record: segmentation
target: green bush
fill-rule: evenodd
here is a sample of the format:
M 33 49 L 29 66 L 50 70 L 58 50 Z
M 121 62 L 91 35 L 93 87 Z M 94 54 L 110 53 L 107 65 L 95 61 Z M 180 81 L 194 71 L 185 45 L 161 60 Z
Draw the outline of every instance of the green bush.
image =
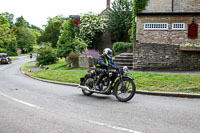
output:
M 9 57 L 10 56 L 16 56 L 18 54 L 16 52 L 10 51 L 9 51 L 5 49 L 0 48 L 0 53 L 7 53 Z
M 67 57 L 68 55 L 71 51 L 75 51 L 75 46 L 73 40 L 74 42 L 76 31 L 77 33 L 77 29 L 72 19 L 71 18 L 69 19 L 64 21 L 63 26 L 62 24 L 61 35 L 60 34 L 59 39 L 57 43 L 57 53 L 59 57 Z
M 16 52 L 8 51 L 7 52 L 8 56 L 17 56 L 17 53 Z
M 81 53 L 85 50 L 87 49 L 88 45 L 83 41 L 77 38 L 76 37 L 73 41 L 73 45 L 75 46 L 75 50 L 76 52 Z
M 78 60 L 79 54 L 76 52 L 70 52 L 69 56 L 68 57 L 68 62 L 70 62 L 72 67 L 78 67 Z
M 58 60 L 56 55 L 56 51 L 52 48 L 50 43 L 44 43 L 40 49 L 39 49 L 37 54 L 38 54 L 36 61 L 37 61 L 37 65 L 44 64 L 42 65 L 47 65 L 56 63 L 57 59 Z
M 121 42 L 115 42 L 113 45 L 113 49 L 115 53 L 131 52 L 133 51 L 133 43 Z

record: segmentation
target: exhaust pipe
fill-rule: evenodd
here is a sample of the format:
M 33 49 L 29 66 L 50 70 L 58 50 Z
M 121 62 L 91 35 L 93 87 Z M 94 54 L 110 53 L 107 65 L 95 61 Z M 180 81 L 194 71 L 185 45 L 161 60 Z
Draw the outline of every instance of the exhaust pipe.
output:
M 91 91 L 87 86 L 83 86 L 79 85 L 78 88 L 80 88 L 84 90 Z
M 79 85 L 78 88 L 80 88 L 87 91 L 98 93 L 106 93 L 110 90 L 111 84 L 111 80 L 110 83 L 108 87 L 105 91 L 101 91 L 93 90 L 90 89 L 86 86 Z
M 101 93 L 100 91 L 94 90 L 89 89 L 88 87 L 79 85 L 78 88 L 80 88 L 84 90 L 92 92 Z

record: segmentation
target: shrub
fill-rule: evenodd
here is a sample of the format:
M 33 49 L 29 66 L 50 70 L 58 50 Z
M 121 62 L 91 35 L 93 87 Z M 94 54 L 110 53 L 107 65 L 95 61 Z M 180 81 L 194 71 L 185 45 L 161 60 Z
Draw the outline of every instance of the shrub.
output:
M 121 42 L 115 42 L 113 45 L 113 49 L 115 53 L 129 52 L 132 52 L 133 50 L 133 43 Z
M 81 24 L 80 22 L 79 29 L 80 31 L 78 35 L 85 43 L 89 45 L 92 44 L 94 38 L 99 34 L 103 33 L 107 27 L 108 26 L 107 24 L 107 20 L 99 15 L 95 14 L 91 12 L 85 14 L 80 18 Z
M 79 54 L 76 52 L 70 52 L 69 56 L 68 57 L 68 62 L 70 62 L 72 67 L 78 67 L 78 60 Z
M 85 51 L 80 55 L 84 55 L 91 56 L 96 59 L 100 57 L 98 56 L 102 55 L 97 51 L 90 49 L 89 49 Z
M 81 53 L 85 50 L 86 50 L 88 46 L 85 42 L 78 38 L 75 38 L 73 41 L 73 43 L 75 47 L 75 51 L 79 53 Z
M 91 66 L 95 65 L 97 61 L 97 60 L 101 55 L 98 51 L 91 49 L 89 49 L 85 51 L 81 54 L 81 56 L 85 55 L 86 56 L 90 56 L 93 58 L 90 58 Z
M 56 63 L 57 60 L 56 51 L 52 48 L 50 43 L 44 43 L 40 49 L 39 49 L 37 54 L 38 54 L 36 61 L 37 61 L 37 65 L 44 64 L 42 65 L 47 65 Z

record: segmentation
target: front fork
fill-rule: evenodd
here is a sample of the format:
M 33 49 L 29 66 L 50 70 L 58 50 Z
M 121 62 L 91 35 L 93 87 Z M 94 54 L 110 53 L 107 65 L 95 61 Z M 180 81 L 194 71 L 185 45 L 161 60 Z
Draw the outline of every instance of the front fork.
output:
M 123 81 L 123 76 L 124 75 L 120 74 L 120 78 L 119 79 L 120 83 L 122 83 L 122 87 L 120 89 L 121 92 L 124 93 L 126 92 L 128 88 L 126 86 Z

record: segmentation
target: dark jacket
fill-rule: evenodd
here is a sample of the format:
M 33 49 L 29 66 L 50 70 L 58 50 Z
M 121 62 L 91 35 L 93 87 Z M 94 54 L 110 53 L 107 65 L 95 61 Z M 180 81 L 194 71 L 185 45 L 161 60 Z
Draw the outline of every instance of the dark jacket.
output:
M 101 55 L 97 61 L 96 67 L 98 68 L 107 69 L 108 69 L 109 64 L 113 66 L 111 67 L 117 67 L 116 63 L 115 65 L 112 59 L 107 59 L 106 56 Z

